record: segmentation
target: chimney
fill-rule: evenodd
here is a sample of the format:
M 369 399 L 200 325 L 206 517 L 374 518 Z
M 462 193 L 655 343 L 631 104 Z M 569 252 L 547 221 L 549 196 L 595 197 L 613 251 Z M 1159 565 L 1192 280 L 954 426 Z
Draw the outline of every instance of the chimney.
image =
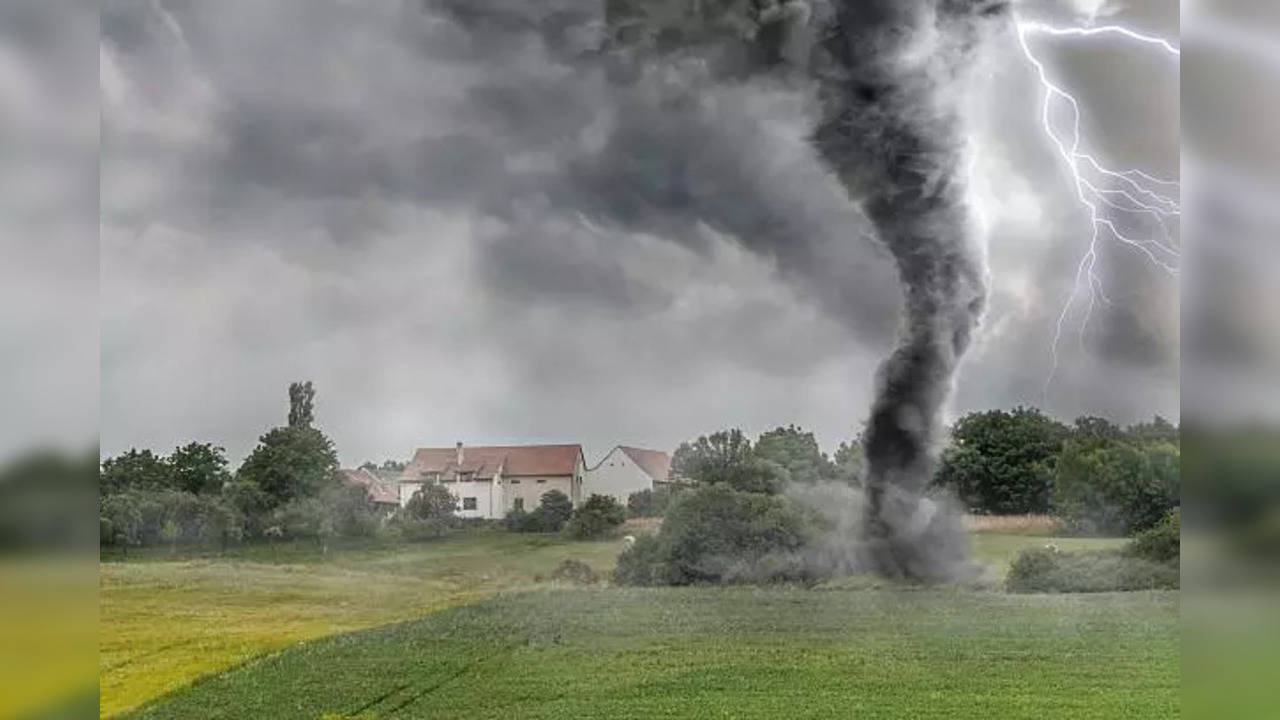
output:
M 464 460 L 464 455 L 463 444 L 460 440 L 456 444 L 456 462 L 457 466 L 462 467 Z

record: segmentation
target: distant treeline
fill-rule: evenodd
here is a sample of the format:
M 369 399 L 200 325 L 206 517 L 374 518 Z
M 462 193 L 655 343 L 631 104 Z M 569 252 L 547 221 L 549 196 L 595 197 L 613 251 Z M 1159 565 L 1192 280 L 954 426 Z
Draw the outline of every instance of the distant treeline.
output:
M 314 425 L 314 388 L 308 382 L 291 384 L 288 423 L 267 431 L 239 468 L 232 472 L 222 447 L 194 441 L 165 455 L 133 449 L 100 463 L 100 543 L 107 546 L 195 543 L 223 545 L 253 539 L 363 537 L 389 530 L 406 539 L 437 537 L 460 525 L 452 498 L 440 491 L 394 511 L 374 505 L 364 488 L 342 483 L 333 442 Z M 1084 417 L 1067 426 L 1034 409 L 1017 408 L 966 414 L 950 430 L 950 441 L 942 456 L 935 484 L 952 489 L 973 512 L 987 514 L 1055 513 L 1080 533 L 1130 534 L 1151 526 L 1179 501 L 1179 429 L 1163 419 L 1123 428 L 1102 418 Z M 626 509 L 629 516 L 665 516 L 679 488 L 728 482 L 738 490 L 774 495 L 789 484 L 835 483 L 858 486 L 864 471 L 860 437 L 841 443 L 832 455 L 822 452 L 813 434 L 793 425 L 766 431 L 753 443 L 738 430 L 727 430 L 680 444 L 672 457 L 672 485 L 632 496 Z M 568 528 L 572 513 L 546 509 L 510 517 L 504 525 L 513 530 L 545 532 Z M 586 536 L 616 526 L 619 512 L 600 499 L 572 530 Z

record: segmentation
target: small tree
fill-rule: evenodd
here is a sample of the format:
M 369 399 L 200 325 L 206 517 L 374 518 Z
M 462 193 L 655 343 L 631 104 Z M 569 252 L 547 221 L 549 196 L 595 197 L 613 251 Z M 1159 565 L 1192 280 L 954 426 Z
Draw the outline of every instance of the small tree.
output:
M 538 507 L 531 512 L 515 509 L 508 513 L 505 520 L 506 529 L 517 532 L 559 532 L 571 518 L 574 511 L 571 500 L 564 493 L 557 490 L 552 490 L 543 494 Z
M 592 494 L 584 504 L 574 512 L 572 518 L 565 527 L 565 532 L 570 536 L 578 539 L 599 538 L 612 532 L 626 520 L 626 510 L 610 495 Z
M 458 508 L 457 501 L 449 491 L 441 485 L 435 484 L 426 484 L 411 497 L 405 507 L 405 513 L 415 519 L 441 521 L 449 522 L 455 520 Z

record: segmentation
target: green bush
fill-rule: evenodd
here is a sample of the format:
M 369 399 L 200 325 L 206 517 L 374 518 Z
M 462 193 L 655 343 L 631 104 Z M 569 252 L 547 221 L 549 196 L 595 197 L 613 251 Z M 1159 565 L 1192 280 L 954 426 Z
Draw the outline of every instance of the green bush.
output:
M 182 490 L 129 490 L 102 497 L 100 504 L 100 541 L 104 544 L 123 546 L 170 544 L 224 544 L 240 541 L 244 535 L 243 517 L 234 506 L 217 496 L 200 496 Z
M 725 483 L 716 483 L 683 493 L 670 509 L 658 534 L 652 537 L 643 537 L 620 555 L 614 577 L 619 584 L 646 585 L 668 585 L 797 582 L 816 580 L 802 562 L 801 554 L 809 540 L 814 520 L 785 497 L 737 490 Z
M 527 533 L 544 533 L 559 532 L 572 517 L 574 510 L 571 501 L 563 492 L 552 490 L 542 495 L 539 506 L 531 512 L 515 509 L 508 513 L 504 522 L 508 530 Z
M 455 528 L 454 523 L 437 519 L 423 519 L 404 514 L 396 514 L 389 523 L 389 528 L 396 538 L 408 542 L 421 542 L 439 539 L 449 534 Z
M 629 517 L 637 518 L 660 517 L 664 516 L 673 494 L 673 490 L 669 486 L 661 485 L 651 489 L 646 489 L 629 495 L 627 502 L 627 512 Z
M 1093 551 L 1061 552 L 1048 547 L 1025 550 L 1015 559 L 1006 580 L 1006 590 L 1016 593 L 1050 593 L 1099 592 L 1174 589 L 1179 588 L 1179 569 L 1176 563 L 1155 562 L 1120 551 Z
M 565 532 L 571 537 L 578 539 L 601 538 L 614 532 L 626 519 L 626 510 L 610 495 L 592 494 L 584 504 L 574 512 L 572 517 L 565 527 Z
M 1180 514 L 1178 509 L 1174 509 L 1155 526 L 1137 535 L 1125 548 L 1126 554 L 1155 562 L 1168 563 L 1178 563 L 1180 559 Z

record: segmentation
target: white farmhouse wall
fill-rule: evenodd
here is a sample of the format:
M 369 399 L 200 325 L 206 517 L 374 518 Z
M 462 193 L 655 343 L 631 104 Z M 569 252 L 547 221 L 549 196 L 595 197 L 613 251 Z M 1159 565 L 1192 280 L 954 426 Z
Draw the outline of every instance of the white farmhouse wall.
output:
M 487 480 L 443 482 L 443 486 L 454 496 L 458 504 L 458 516 L 464 518 L 499 518 L 503 517 L 502 489 L 500 483 Z M 474 509 L 466 509 L 466 498 L 475 498 L 476 503 Z
M 489 480 L 454 482 L 447 481 L 441 483 L 457 502 L 459 518 L 500 518 L 504 516 L 504 491 L 502 485 Z M 401 508 L 406 506 L 414 494 L 422 487 L 424 483 L 402 482 L 399 486 Z M 476 506 L 474 510 L 464 509 L 464 498 L 472 497 L 476 499 Z
M 653 488 L 653 482 L 649 475 L 634 462 L 629 455 L 620 448 L 615 447 L 596 467 L 588 470 L 584 483 L 584 498 L 593 494 L 610 495 L 625 506 L 630 495 L 640 491 Z

